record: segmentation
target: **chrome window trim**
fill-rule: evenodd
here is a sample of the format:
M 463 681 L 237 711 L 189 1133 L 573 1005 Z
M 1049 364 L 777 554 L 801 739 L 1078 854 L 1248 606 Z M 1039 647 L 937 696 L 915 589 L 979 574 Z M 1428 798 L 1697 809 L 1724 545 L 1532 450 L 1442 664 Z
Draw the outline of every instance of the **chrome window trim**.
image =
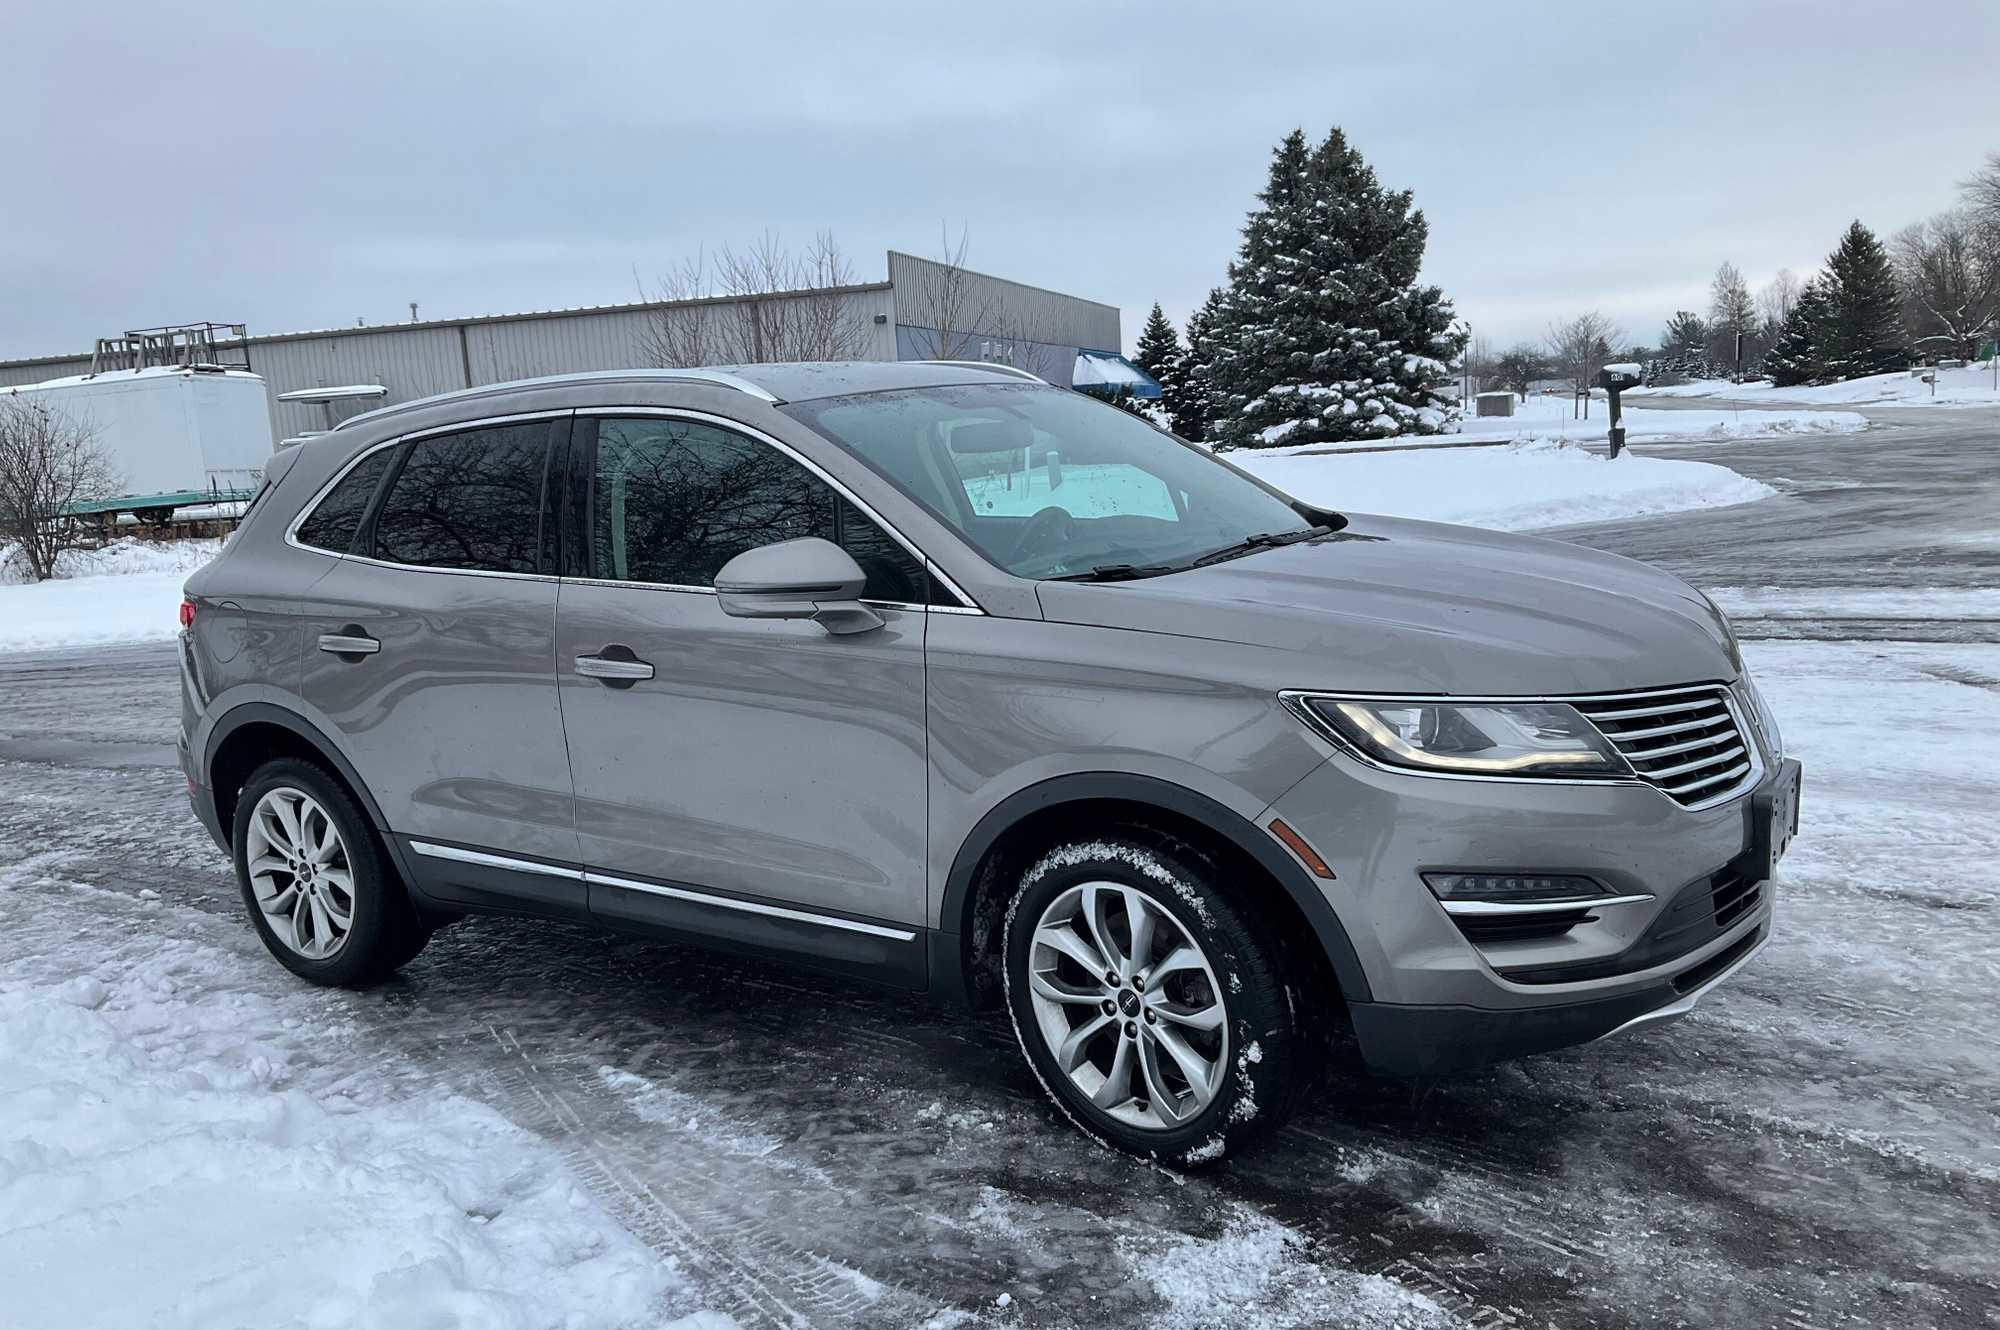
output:
M 565 407 L 479 418 L 412 431 L 385 439 L 365 448 L 347 461 L 301 507 L 286 527 L 283 542 L 292 548 L 319 555 L 381 567 L 439 573 L 544 581 L 556 580 L 552 575 L 448 568 L 390 562 L 308 544 L 298 539 L 297 530 L 348 474 L 363 462 L 381 451 L 432 436 L 533 420 L 554 420 L 574 416 L 574 409 Z
M 1655 792 L 1678 808 L 1694 813 L 1716 807 L 1751 792 L 1767 774 L 1761 743 L 1754 740 L 1745 748 L 1750 767 L 1740 780 L 1712 796 L 1693 803 L 1681 803 L 1659 785 L 1638 775 L 1589 776 L 1522 776 L 1436 771 L 1387 764 L 1359 749 L 1304 704 L 1309 701 L 1351 701 L 1377 703 L 1431 703 L 1443 705 L 1510 705 L 1640 700 L 1711 690 L 1728 710 L 1740 733 L 1752 733 L 1732 683 L 1704 681 L 1678 687 L 1563 695 L 1472 695 L 1365 693 L 1291 689 L 1278 692 L 1280 703 L 1317 735 L 1331 743 L 1340 753 L 1381 772 L 1417 778 L 1537 785 L 1644 788 Z
M 559 579 L 566 585 L 592 586 L 618 589 L 665 592 L 708 596 L 712 597 L 717 594 L 714 588 L 683 584 L 656 583 L 632 580 L 579 577 L 563 577 Z M 872 607 L 917 613 L 930 612 L 976 614 L 983 612 L 959 607 L 932 606 L 885 599 L 862 598 L 861 603 Z
M 923 608 L 984 615 L 985 611 L 926 554 L 847 485 L 792 446 L 754 426 L 731 418 L 689 408 L 634 406 L 578 407 L 576 416 L 629 418 L 642 417 L 685 419 L 724 429 L 768 446 L 805 468 L 875 523 L 961 603 L 956 606 Z M 621 585 L 664 586 L 668 584 L 626 583 Z M 603 581 L 599 579 L 573 578 L 569 581 Z
M 415 853 L 427 857 L 559 878 L 685 900 L 694 903 L 790 920 L 904 942 L 916 940 L 915 931 L 690 889 L 642 881 L 566 866 L 533 861 L 414 839 L 408 843 Z

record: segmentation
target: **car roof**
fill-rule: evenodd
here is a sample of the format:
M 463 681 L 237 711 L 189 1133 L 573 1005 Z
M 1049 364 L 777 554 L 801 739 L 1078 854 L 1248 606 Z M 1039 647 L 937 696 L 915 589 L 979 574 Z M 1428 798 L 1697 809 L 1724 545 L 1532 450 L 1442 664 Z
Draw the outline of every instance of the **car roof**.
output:
M 546 388 L 589 385 L 701 383 L 737 389 L 769 405 L 851 394 L 998 381 L 1046 383 L 1037 376 L 1010 366 L 957 361 L 841 362 L 787 362 L 676 369 L 636 369 L 585 372 L 509 381 L 438 394 L 361 413 L 340 422 L 335 433 L 443 403 L 505 397 Z

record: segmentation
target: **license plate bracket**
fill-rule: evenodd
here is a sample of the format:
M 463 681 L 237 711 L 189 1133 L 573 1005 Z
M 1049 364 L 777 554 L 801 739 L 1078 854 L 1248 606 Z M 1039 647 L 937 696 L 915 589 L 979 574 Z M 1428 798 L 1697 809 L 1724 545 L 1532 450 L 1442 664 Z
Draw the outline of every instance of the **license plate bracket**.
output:
M 1780 766 L 1777 779 L 1766 789 L 1753 796 L 1750 812 L 1751 864 L 1765 881 L 1774 876 L 1778 865 L 1798 831 L 1802 768 L 1797 759 L 1785 759 Z

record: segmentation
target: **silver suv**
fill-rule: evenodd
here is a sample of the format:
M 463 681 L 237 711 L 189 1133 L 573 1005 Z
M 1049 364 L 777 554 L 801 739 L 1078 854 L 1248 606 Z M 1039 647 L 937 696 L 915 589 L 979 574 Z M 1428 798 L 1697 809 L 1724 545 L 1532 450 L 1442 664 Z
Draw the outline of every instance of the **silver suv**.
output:
M 1009 1012 L 1026 1057 L 1058 1106 L 1099 1139 L 1182 1166 L 1216 1160 L 1282 1122 L 1341 1029 L 1377 1072 L 1422 1078 L 1679 1016 L 1767 941 L 1773 867 L 1795 828 L 1799 776 L 1714 604 L 1681 581 L 1636 563 L 1546 540 L 1312 508 L 1122 411 L 991 365 L 858 363 L 584 375 L 479 388 L 370 413 L 278 455 L 238 535 L 185 588 L 183 763 L 196 813 L 234 860 L 250 919 L 277 960 L 313 983 L 366 984 L 411 959 L 439 925 L 475 911 L 569 919 L 769 955 Z

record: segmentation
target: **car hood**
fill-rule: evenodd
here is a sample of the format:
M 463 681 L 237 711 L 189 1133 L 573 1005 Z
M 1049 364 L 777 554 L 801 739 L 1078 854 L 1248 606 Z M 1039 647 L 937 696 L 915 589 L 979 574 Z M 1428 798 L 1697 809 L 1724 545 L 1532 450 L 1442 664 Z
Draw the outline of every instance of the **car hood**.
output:
M 1557 541 L 1406 519 L 1351 514 L 1346 528 L 1324 538 L 1260 551 L 1215 565 L 1124 583 L 1039 583 L 1042 610 L 1048 620 L 1254 645 L 1309 656 L 1308 674 L 1286 686 L 1344 691 L 1481 695 L 1545 695 L 1615 691 L 1735 678 L 1740 668 L 1726 626 L 1699 593 L 1679 579 L 1642 563 Z

